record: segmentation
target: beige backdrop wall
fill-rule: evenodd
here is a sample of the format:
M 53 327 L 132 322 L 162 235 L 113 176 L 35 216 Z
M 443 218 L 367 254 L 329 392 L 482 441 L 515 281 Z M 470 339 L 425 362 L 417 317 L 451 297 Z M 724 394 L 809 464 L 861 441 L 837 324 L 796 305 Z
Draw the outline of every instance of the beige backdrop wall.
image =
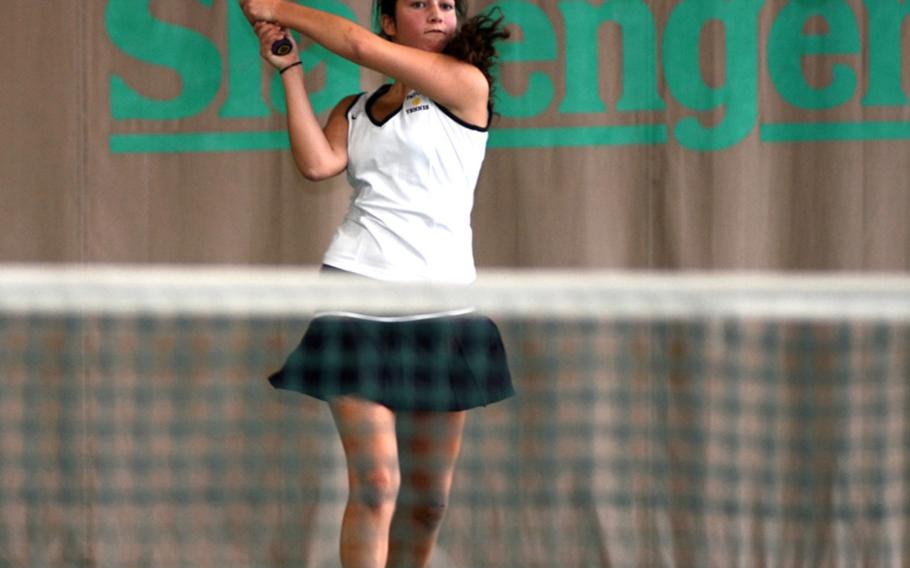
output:
M 901 271 L 910 268 L 910 137 L 909 6 L 895 0 L 502 1 L 516 36 L 504 49 L 499 111 L 477 195 L 475 251 L 480 266 Z M 908 331 L 905 322 L 803 325 L 768 322 L 532 322 L 501 322 L 519 396 L 472 415 L 438 556 L 457 566 L 758 565 L 896 565 L 908 556 Z M 265 387 L 263 381 L 296 343 L 306 321 L 187 319 L 37 317 L 13 313 L 0 322 L 0 566 L 333 566 L 346 488 L 342 451 L 325 404 Z M 343 177 L 317 186 L 301 180 L 286 149 L 280 104 L 233 3 L 226 0 L 9 0 L 0 23 L 0 117 L 5 137 L 0 159 L 0 262 L 317 264 L 349 197 Z M 382 78 L 347 70 L 314 64 L 308 78 L 315 93 L 325 93 L 327 76 L 353 90 L 369 88 Z M 322 5 L 367 22 L 367 3 L 323 1 Z
M 821 14 L 793 14 L 797 1 L 733 2 L 733 16 L 718 2 L 706 2 L 686 16 L 692 2 L 503 2 L 516 32 L 502 68 L 501 94 L 512 96 L 514 104 L 502 104 L 478 190 L 474 218 L 479 266 L 835 270 L 905 270 L 910 266 L 909 103 L 898 99 L 870 101 L 870 83 L 909 88 L 907 27 L 886 22 L 875 6 L 900 4 L 852 1 L 814 3 Z M 6 135 L 0 166 L 2 194 L 0 258 L 4 261 L 80 262 L 316 264 L 349 200 L 344 176 L 319 184 L 308 183 L 297 173 L 286 149 L 206 151 L 114 150 L 114 138 L 124 134 L 282 131 L 284 117 L 269 90 L 273 72 L 263 67 L 227 22 L 237 14 L 232 2 L 204 0 L 37 2 L 14 0 L 2 25 L 3 81 L 0 114 Z M 206 75 L 214 88 L 210 103 L 181 119 L 118 118 L 112 104 L 113 80 L 121 81 L 142 98 L 167 102 L 186 94 L 185 73 Z M 681 120 L 693 116 L 706 125 L 718 125 L 716 137 L 729 133 L 730 102 L 742 97 L 727 85 L 747 83 L 755 79 L 755 118 L 744 134 L 720 149 L 698 150 L 676 138 Z M 800 108 L 783 95 L 788 79 L 771 76 L 788 63 L 776 50 L 790 50 L 808 87 L 821 91 L 833 81 L 836 66 L 856 79 L 855 89 L 840 90 L 849 97 L 825 109 Z M 651 75 L 660 108 L 620 110 L 621 96 L 634 97 L 627 72 L 642 59 L 624 61 L 623 40 L 628 54 L 641 57 L 640 46 L 654 46 L 656 69 L 636 74 L 636 84 Z M 583 127 L 624 126 L 654 124 L 656 143 L 585 143 Z M 716 88 L 717 109 L 695 110 L 684 83 L 672 83 L 692 54 L 677 55 L 681 44 L 700 56 L 698 77 L 681 80 Z M 259 80 L 266 116 L 224 118 L 235 82 Z M 593 36 L 577 22 L 600 5 L 618 7 L 617 18 L 650 13 L 655 36 L 605 20 Z M 818 140 L 785 142 L 767 140 L 766 124 L 781 123 L 838 123 Z M 172 48 L 175 64 L 150 63 L 137 54 L 161 44 Z M 553 85 L 551 98 L 531 100 L 529 86 L 535 72 Z M 367 2 L 326 2 L 347 11 L 366 24 Z M 802 56 L 791 48 L 814 41 L 828 54 Z M 787 26 L 802 16 L 804 39 L 787 38 Z M 575 74 L 593 59 L 598 69 L 589 84 Z M 318 65 L 308 75 L 314 89 L 320 89 L 327 71 Z M 550 142 L 534 128 L 558 129 L 561 142 Z M 365 90 L 381 79 L 364 72 L 356 81 Z M 695 44 L 685 44 L 678 30 L 695 29 Z M 600 101 L 577 103 L 586 87 Z M 200 36 L 210 50 L 193 51 Z M 708 14 L 702 25 L 685 27 Z

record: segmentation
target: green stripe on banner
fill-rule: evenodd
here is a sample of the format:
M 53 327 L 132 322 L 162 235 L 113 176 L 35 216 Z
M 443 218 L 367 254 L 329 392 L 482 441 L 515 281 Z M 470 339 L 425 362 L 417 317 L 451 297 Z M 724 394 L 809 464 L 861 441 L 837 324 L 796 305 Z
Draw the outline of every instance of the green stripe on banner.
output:
M 290 148 L 286 130 L 276 131 L 186 133 L 165 134 L 161 133 L 126 134 L 114 134 L 109 137 L 110 148 L 113 153 L 170 153 L 283 150 Z M 549 128 L 515 128 L 490 130 L 489 148 L 524 148 L 662 144 L 667 142 L 667 129 L 665 125 L 643 125 Z
M 489 148 L 535 148 L 663 144 L 668 141 L 668 128 L 664 125 L 647 124 L 642 125 L 538 128 L 503 128 L 490 130 Z M 134 134 L 114 134 L 110 136 L 110 148 L 113 153 L 168 153 L 284 150 L 290 148 L 287 130 L 273 131 L 187 133 L 166 134 L 158 133 Z M 880 140 L 910 140 L 910 122 L 840 122 L 836 123 L 769 123 L 761 125 L 761 141 L 770 143 L 789 142 L 861 141 Z
M 761 129 L 761 140 L 765 142 L 808 142 L 841 141 L 892 140 L 905 140 L 910 139 L 910 122 L 837 122 L 833 123 L 778 123 L 762 124 Z
M 547 128 L 507 128 L 491 130 L 488 146 L 492 148 L 528 148 L 618 145 L 642 145 L 667 143 L 667 127 L 663 125 L 645 124 L 642 125 L 606 126 Z
M 192 152 L 247 151 L 278 150 L 290 148 L 287 130 L 275 131 L 227 132 L 165 134 L 115 134 L 110 136 L 110 148 L 113 153 L 162 153 L 173 152 L 177 153 Z

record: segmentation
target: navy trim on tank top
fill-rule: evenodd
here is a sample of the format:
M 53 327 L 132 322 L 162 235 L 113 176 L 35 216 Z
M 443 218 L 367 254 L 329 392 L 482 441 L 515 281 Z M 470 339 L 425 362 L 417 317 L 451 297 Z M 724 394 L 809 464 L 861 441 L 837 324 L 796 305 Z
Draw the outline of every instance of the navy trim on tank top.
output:
M 353 108 L 364 94 L 364 92 L 361 92 L 356 94 L 356 95 L 348 106 L 345 111 L 345 116 L 347 117 Z
M 365 113 L 374 125 L 381 127 L 387 123 L 395 116 L 401 112 L 401 105 L 381 121 L 377 120 L 372 113 L 372 108 L 380 97 L 387 93 L 391 88 L 393 84 L 384 84 L 373 93 L 365 103 Z

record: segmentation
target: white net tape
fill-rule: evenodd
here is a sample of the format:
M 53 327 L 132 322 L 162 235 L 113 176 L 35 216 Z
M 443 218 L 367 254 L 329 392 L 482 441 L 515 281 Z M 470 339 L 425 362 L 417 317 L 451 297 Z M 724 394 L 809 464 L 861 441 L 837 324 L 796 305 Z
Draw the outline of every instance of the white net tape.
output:
M 8 265 L 0 269 L 0 311 L 11 313 L 85 313 L 130 314 L 144 312 L 193 315 L 216 314 L 259 316 L 304 315 L 327 310 L 392 313 L 422 313 L 472 307 L 484 313 L 511 316 L 626 318 L 636 319 L 750 317 L 769 319 L 872 319 L 893 321 L 910 319 L 910 276 L 895 274 L 644 273 L 588 271 L 482 271 L 474 284 L 468 286 L 418 283 L 385 283 L 318 273 L 317 269 L 210 267 L 53 266 Z

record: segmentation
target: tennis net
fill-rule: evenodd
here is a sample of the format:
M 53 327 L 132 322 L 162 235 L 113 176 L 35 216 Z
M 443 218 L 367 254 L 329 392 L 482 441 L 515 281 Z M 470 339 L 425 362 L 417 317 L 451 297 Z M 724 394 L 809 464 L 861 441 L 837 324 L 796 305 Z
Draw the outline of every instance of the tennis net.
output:
M 347 492 L 344 454 L 328 408 L 314 398 L 271 388 L 265 378 L 283 362 L 316 314 L 326 311 L 413 314 L 470 307 L 496 321 L 505 343 L 517 396 L 471 412 L 432 567 L 899 565 L 910 555 L 910 280 L 896 275 L 640 274 L 588 272 L 484 272 L 473 287 L 386 283 L 317 275 L 315 270 L 265 269 L 6 266 L 0 277 L 0 566 L 338 566 L 338 535 Z

